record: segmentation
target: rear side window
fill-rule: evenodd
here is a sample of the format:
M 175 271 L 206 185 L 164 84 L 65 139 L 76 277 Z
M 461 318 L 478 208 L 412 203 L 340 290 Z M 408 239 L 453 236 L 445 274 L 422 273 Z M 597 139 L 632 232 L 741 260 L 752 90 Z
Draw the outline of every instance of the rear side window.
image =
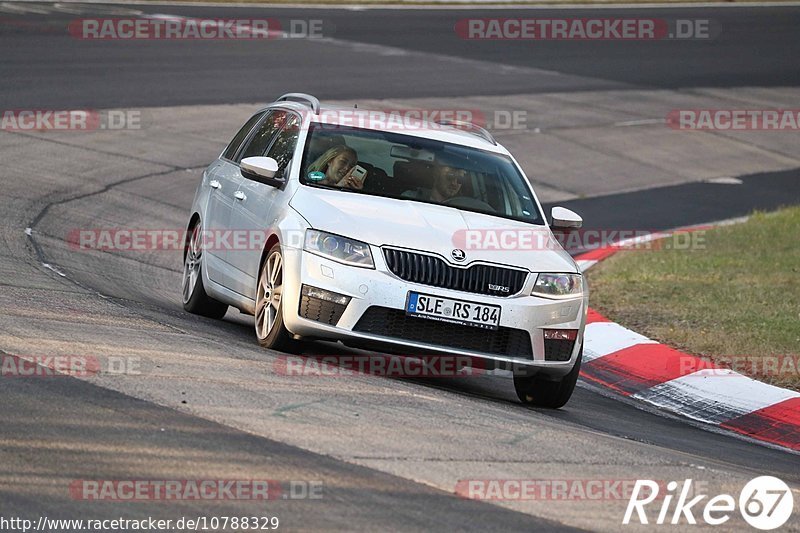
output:
M 236 162 L 240 162 L 243 159 L 249 157 L 259 157 L 264 155 L 272 140 L 280 129 L 288 113 L 281 110 L 275 110 L 270 112 L 248 141 L 238 157 Z
M 230 143 L 223 154 L 223 158 L 230 160 L 234 160 L 237 152 L 242 143 L 258 121 L 264 116 L 265 112 L 261 112 L 251 117 L 239 131 Z

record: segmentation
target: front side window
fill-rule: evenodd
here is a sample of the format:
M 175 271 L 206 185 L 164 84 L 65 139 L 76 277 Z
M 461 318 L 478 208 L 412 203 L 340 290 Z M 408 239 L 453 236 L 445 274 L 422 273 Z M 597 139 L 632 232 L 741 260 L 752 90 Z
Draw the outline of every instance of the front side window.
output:
M 223 154 L 223 158 L 233 161 L 242 143 L 258 121 L 265 115 L 265 112 L 261 112 L 252 116 L 237 133 L 226 149 Z
M 278 164 L 278 171 L 274 177 L 281 179 L 288 177 L 287 169 L 290 169 L 290 163 L 298 140 L 301 122 L 300 117 L 290 112 L 286 118 L 285 122 L 281 131 L 275 138 L 266 155 L 276 160 Z
M 249 157 L 257 157 L 264 156 L 272 140 L 276 134 L 281 128 L 289 112 L 279 110 L 270 111 L 251 137 L 237 159 L 237 163 L 243 159 Z
M 397 133 L 325 124 L 311 124 L 303 158 L 300 180 L 302 184 L 440 205 L 543 225 L 544 219 L 535 201 L 529 185 L 509 156 L 459 145 Z

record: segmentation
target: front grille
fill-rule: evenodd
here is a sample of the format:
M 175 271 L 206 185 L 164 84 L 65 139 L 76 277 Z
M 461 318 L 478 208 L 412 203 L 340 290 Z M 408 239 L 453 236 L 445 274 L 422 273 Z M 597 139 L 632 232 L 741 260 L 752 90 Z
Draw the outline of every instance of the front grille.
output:
M 403 310 L 373 306 L 368 308 L 354 327 L 354 331 L 367 333 L 404 340 L 418 342 L 438 346 L 526 359 L 533 359 L 530 335 L 526 330 L 502 327 L 496 330 L 487 330 L 474 327 L 431 320 L 406 315 Z
M 304 318 L 329 324 L 335 327 L 347 306 L 328 301 L 310 297 L 306 295 L 302 295 L 299 307 L 299 315 Z
M 562 339 L 544 339 L 545 359 L 547 361 L 568 361 L 571 357 L 575 342 L 574 340 Z
M 385 248 L 383 252 L 389 270 L 402 279 L 411 282 L 460 291 L 497 296 L 512 296 L 521 290 L 528 272 L 519 270 L 490 265 L 479 264 L 466 268 L 459 268 L 449 265 L 441 258 L 434 256 L 395 249 Z M 496 286 L 507 288 L 507 290 L 489 288 L 490 284 Z

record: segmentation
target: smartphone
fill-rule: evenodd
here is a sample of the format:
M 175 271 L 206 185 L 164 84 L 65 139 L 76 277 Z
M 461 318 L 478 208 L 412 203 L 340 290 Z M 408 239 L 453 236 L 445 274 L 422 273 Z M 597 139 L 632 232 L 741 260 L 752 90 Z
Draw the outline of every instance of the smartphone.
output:
M 359 165 L 356 165 L 351 172 L 351 176 L 355 178 L 360 182 L 364 183 L 363 182 L 367 174 L 367 170 Z

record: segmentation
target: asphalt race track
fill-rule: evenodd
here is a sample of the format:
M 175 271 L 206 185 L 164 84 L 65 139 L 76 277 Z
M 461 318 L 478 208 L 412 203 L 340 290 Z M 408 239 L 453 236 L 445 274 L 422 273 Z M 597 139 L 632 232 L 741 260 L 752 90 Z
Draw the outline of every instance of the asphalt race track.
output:
M 477 501 L 455 496 L 458 481 L 474 479 L 623 480 L 696 480 L 710 494 L 737 493 L 748 479 L 761 475 L 780 476 L 800 499 L 799 455 L 709 430 L 647 409 L 581 382 L 568 406 L 556 412 L 519 405 L 508 375 L 410 380 L 362 376 L 323 378 L 285 376 L 275 370 L 283 355 L 257 347 L 251 318 L 232 311 L 220 322 L 189 315 L 180 306 L 181 251 L 116 252 L 77 251 L 64 239 L 75 228 L 183 228 L 201 172 L 256 106 L 288 91 L 307 91 L 329 101 L 386 101 L 393 105 L 527 109 L 540 131 L 497 131 L 498 138 L 520 157 L 546 205 L 565 205 L 583 214 L 589 228 L 670 228 L 726 219 L 800 202 L 800 143 L 795 132 L 675 133 L 659 121 L 669 110 L 700 101 L 705 107 L 797 107 L 800 7 L 746 7 L 537 11 L 537 16 L 638 16 L 712 19 L 723 33 L 711 41 L 582 43 L 466 42 L 453 35 L 455 21 L 472 16 L 530 16 L 528 10 L 329 9 L 235 8 L 153 5 L 118 6 L 5 2 L 0 5 L 0 99 L 1 109 L 133 109 L 141 112 L 141 129 L 89 132 L 0 132 L 3 189 L 0 207 L 0 354 L 7 356 L 83 355 L 137 361 L 137 372 L 35 379 L 0 377 L 0 516 L 29 518 L 170 518 L 206 516 L 279 516 L 282 528 L 293 530 L 423 531 L 436 530 L 619 530 L 626 499 L 551 501 L 517 500 Z M 74 18 L 149 15 L 222 18 L 322 19 L 328 40 L 293 38 L 258 42 L 90 42 L 71 38 L 64 28 Z M 76 480 L 263 479 L 322 485 L 322 497 L 249 501 L 114 502 L 78 499 L 68 489 Z M 304 354 L 354 353 L 340 345 L 304 344 Z M 740 516 L 734 516 L 726 530 L 750 530 Z M 797 512 L 783 530 L 800 531 Z
M 7 75 L 0 82 L 3 105 L 122 107 L 254 102 L 301 87 L 324 99 L 489 95 L 638 87 L 681 89 L 697 87 L 794 86 L 800 81 L 796 58 L 800 50 L 800 41 L 792 37 L 800 21 L 800 14 L 795 7 L 747 8 L 676 8 L 648 10 L 602 10 L 605 17 L 636 16 L 710 20 L 721 27 L 721 34 L 713 40 L 676 42 L 618 41 L 595 42 L 588 46 L 581 42 L 464 41 L 452 30 L 459 20 L 471 17 L 509 16 L 508 12 L 495 10 L 380 10 L 272 9 L 242 8 L 232 12 L 219 8 L 136 5 L 130 9 L 144 13 L 216 18 L 275 17 L 285 29 L 293 19 L 323 21 L 324 47 L 306 40 L 269 42 L 269 49 L 259 42 L 214 43 L 178 42 L 89 42 L 64 38 L 64 24 L 87 13 L 25 14 L 23 24 L 3 26 L 3 66 L 36 83 L 23 86 Z M 348 60 L 361 44 L 386 48 L 385 52 L 352 65 Z M 572 16 L 576 11 L 537 10 L 537 17 Z M 501 75 L 490 68 L 499 64 L 507 67 Z M 530 14 L 524 9 L 510 12 L 523 17 Z M 6 19 L 20 18 L 7 11 Z

